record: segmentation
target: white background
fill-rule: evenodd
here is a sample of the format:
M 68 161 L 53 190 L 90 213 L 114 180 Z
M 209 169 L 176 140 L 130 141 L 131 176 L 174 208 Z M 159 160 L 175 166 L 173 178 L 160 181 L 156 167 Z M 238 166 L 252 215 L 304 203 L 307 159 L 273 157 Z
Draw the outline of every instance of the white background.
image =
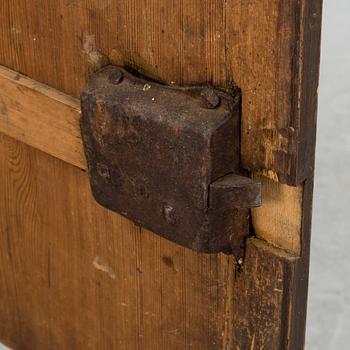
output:
M 322 47 L 318 126 L 316 173 L 312 246 L 307 339 L 307 350 L 350 350 L 350 192 L 350 0 L 324 0 L 324 8 L 323 43 Z

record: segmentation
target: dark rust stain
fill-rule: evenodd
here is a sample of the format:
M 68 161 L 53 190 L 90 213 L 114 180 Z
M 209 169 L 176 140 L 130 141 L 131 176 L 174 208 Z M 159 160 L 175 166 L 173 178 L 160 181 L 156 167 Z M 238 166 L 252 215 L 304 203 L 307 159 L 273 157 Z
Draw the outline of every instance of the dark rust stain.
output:
M 163 256 L 165 257 L 162 257 L 162 260 L 166 266 L 170 268 L 174 268 L 174 263 L 172 258 L 167 256 Z
M 249 234 L 249 208 L 260 205 L 260 185 L 248 178 L 232 174 L 239 173 L 240 96 L 207 87 L 181 87 L 167 86 L 136 76 L 125 70 L 114 66 L 107 66 L 94 74 L 87 88 L 81 95 L 82 116 L 81 127 L 92 191 L 97 201 L 105 207 L 122 214 L 138 224 L 170 240 L 196 251 L 210 253 L 225 252 L 240 257 L 242 253 L 242 242 Z

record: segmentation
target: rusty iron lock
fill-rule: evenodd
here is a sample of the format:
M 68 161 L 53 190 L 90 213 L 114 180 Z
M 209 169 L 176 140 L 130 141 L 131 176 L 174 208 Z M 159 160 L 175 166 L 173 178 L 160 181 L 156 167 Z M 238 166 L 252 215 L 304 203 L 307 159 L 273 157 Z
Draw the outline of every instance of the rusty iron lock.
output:
M 86 89 L 81 95 L 82 118 L 81 129 L 92 191 L 95 198 L 102 206 L 121 214 L 138 224 L 168 239 L 198 252 L 234 254 L 239 259 L 242 255 L 242 243 L 249 234 L 249 208 L 261 205 L 261 184 L 240 174 L 239 162 L 240 132 L 240 96 L 206 87 L 179 87 L 167 86 L 140 78 L 119 67 L 108 66 L 93 75 Z

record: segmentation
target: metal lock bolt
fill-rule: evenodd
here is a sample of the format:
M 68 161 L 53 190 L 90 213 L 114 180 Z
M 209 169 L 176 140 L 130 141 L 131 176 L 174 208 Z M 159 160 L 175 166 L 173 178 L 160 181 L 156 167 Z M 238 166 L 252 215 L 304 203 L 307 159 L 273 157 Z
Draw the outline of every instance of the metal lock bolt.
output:
M 177 243 L 199 252 L 234 254 L 238 259 L 242 257 L 242 243 L 249 234 L 249 208 L 261 205 L 261 191 L 260 184 L 240 174 L 239 158 L 240 148 L 240 97 L 209 87 L 183 87 L 165 86 L 136 77 L 119 67 L 108 66 L 93 75 L 87 88 L 81 95 L 82 116 L 81 127 L 92 191 L 97 201 L 105 207 L 122 214 L 141 226 Z

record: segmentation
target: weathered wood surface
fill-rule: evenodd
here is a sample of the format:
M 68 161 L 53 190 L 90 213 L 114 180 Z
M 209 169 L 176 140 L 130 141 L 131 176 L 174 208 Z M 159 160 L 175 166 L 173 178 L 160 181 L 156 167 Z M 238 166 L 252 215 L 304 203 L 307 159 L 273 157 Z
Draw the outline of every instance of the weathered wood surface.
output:
M 6 68 L 0 66 L 0 132 L 12 137 L 80 168 L 86 171 L 86 162 L 82 145 L 79 122 L 80 114 L 79 101 L 56 90 Z M 301 251 L 301 224 L 303 186 L 292 187 L 273 181 L 261 176 L 255 177 L 263 183 L 263 207 L 253 210 L 253 225 L 257 236 L 295 254 L 300 255 Z
M 237 275 L 233 260 L 227 257 L 195 255 L 134 226 L 129 222 L 98 207 L 91 199 L 84 172 L 5 137 L 1 141 L 0 290 L 0 337 L 20 349 L 104 348 L 133 349 L 242 349 L 248 344 L 253 349 L 266 346 L 279 350 L 282 343 L 290 350 L 303 349 L 305 321 L 314 145 L 321 0 L 207 0 L 179 1 L 101 0 L 15 1 L 5 0 L 0 3 L 0 63 L 76 97 L 84 87 L 90 71 L 99 64 L 99 50 L 114 64 L 131 66 L 158 80 L 169 83 L 184 84 L 208 82 L 225 87 L 234 82 L 243 89 L 242 160 L 244 166 L 281 182 L 298 186 L 293 188 L 266 180 L 263 199 L 269 207 L 253 213 L 253 226 L 257 236 L 289 251 L 285 258 L 267 245 L 248 244 L 244 272 Z M 4 122 L 4 113 L 0 116 L 2 131 L 83 169 L 85 164 L 77 136 L 78 109 L 65 106 L 48 101 L 48 111 L 64 108 L 67 113 L 54 114 L 67 121 L 59 125 L 32 103 L 31 119 L 27 119 L 13 99 Z M 261 290 L 271 293 L 277 280 L 265 281 L 271 267 L 261 260 L 263 255 L 270 256 L 277 271 L 295 271 L 281 284 L 287 293 L 283 298 L 273 294 L 267 296 L 276 307 L 271 318 L 259 318 L 249 304 L 242 305 L 249 285 L 258 305 L 270 306 Z M 61 149 L 58 143 L 53 146 L 44 130 L 49 131 L 53 140 L 62 138 Z M 32 99 L 46 99 L 45 93 L 32 92 Z M 276 315 L 287 315 L 282 324 Z M 245 314 L 236 322 L 238 310 Z M 247 333 L 246 324 L 257 331 Z M 18 88 L 7 80 L 8 88 Z M 36 128 L 29 127 L 39 120 Z M 294 261 L 294 254 L 302 256 Z
M 0 66 L 0 131 L 10 136 L 47 153 L 81 168 L 86 169 L 86 161 L 84 156 L 80 130 L 79 126 L 80 112 L 80 101 L 47 86 L 37 82 L 7 68 Z
M 233 330 L 236 348 L 241 349 L 293 349 L 290 345 L 293 330 L 288 326 L 291 324 L 292 312 L 292 302 L 295 273 L 298 259 L 280 249 L 275 248 L 266 244 L 259 240 L 255 239 L 247 243 L 245 270 L 243 274 L 237 278 L 235 285 L 235 289 L 244 291 L 244 293 L 233 293 L 233 306 L 235 311 L 233 321 L 234 325 Z
M 303 186 L 293 187 L 279 183 L 262 176 L 254 176 L 258 180 L 262 182 L 262 190 L 263 205 L 259 208 L 252 210 L 252 220 L 255 233 L 257 236 L 277 246 L 287 250 L 297 255 L 301 255 L 301 244 L 302 220 L 301 220 L 303 209 Z
M 252 349 L 279 349 L 288 328 L 288 335 L 292 331 L 290 320 L 280 319 L 286 310 L 284 302 L 292 297 L 292 271 L 299 259 L 258 240 L 251 240 L 247 246 L 244 272 L 237 271 L 233 258 L 223 255 L 209 255 L 199 254 L 173 244 L 133 225 L 125 219 L 100 207 L 92 197 L 88 182 L 87 173 L 2 135 L 0 141 L 0 182 L 4 191 L 0 197 L 0 326 L 0 339 L 16 349 L 51 350 L 68 349 L 150 349 L 154 350 L 175 349 L 246 349 L 245 344 L 256 344 Z
M 145 3 L 140 0 L 68 0 L 31 1 L 30 6 L 26 0 L 11 1 L 7 0 L 1 2 L 0 21 L 0 63 L 23 73 L 37 80 L 77 97 L 85 85 L 91 65 L 96 59 L 96 49 L 108 56 L 111 63 L 133 67 L 154 78 L 168 83 L 185 84 L 195 84 L 208 82 L 225 87 L 233 82 L 243 89 L 242 160 L 244 166 L 255 171 L 261 170 L 271 177 L 285 183 L 296 185 L 312 174 L 314 150 L 316 92 L 318 78 L 319 44 L 322 0 L 206 0 L 174 1 L 152 0 Z

